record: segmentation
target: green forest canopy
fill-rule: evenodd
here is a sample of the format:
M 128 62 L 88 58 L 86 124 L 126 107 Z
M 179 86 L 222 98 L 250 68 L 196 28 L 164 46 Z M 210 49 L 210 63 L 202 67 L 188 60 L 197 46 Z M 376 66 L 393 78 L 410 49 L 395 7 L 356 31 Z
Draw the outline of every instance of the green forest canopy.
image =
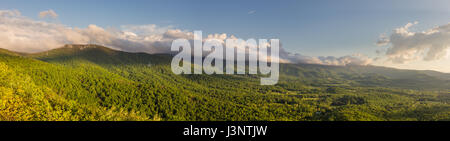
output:
M 35 54 L 23 54 L 0 49 L 0 120 L 12 121 L 35 120 L 53 121 L 58 120 L 134 120 L 229 121 L 265 120 L 270 121 L 299 121 L 322 120 L 330 121 L 379 120 L 383 121 L 390 120 L 450 120 L 450 74 L 428 71 L 404 70 L 372 66 L 331 66 L 300 64 L 280 64 L 280 82 L 273 86 L 260 86 L 258 75 L 174 75 L 170 69 L 171 56 L 162 54 L 153 55 L 142 53 L 126 53 L 95 45 L 70 45 L 62 48 Z

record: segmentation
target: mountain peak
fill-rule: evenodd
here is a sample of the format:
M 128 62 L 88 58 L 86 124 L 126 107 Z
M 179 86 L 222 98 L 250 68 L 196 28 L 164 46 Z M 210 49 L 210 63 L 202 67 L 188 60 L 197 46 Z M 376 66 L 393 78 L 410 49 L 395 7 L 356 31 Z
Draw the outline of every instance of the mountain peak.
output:
M 95 44 L 67 44 L 62 47 L 64 49 L 76 49 L 80 50 L 91 49 L 98 49 L 105 50 L 118 51 L 107 47 Z M 60 49 L 62 48 L 58 48 L 54 50 Z
M 95 48 L 99 45 L 93 44 L 67 44 L 63 46 L 65 47 L 63 48 L 81 48 L 79 49 L 88 48 Z
M 94 58 L 101 58 L 112 57 L 122 52 L 117 50 L 116 50 L 105 47 L 100 45 L 92 44 L 67 44 L 61 47 L 43 52 L 32 54 L 29 55 L 29 56 L 46 60 L 48 59 L 53 60 L 51 59 L 66 58 L 91 58 L 95 60 Z
M 62 47 L 54 49 L 48 51 L 35 54 L 36 55 L 40 55 L 57 54 L 61 55 L 62 54 L 66 55 L 82 53 L 89 53 L 87 52 L 94 53 L 99 53 L 111 55 L 116 54 L 123 51 L 116 50 L 103 46 L 95 44 L 67 44 Z
M 32 57 L 41 60 L 49 62 L 63 62 L 67 60 L 83 60 L 93 62 L 99 64 L 119 64 L 123 63 L 130 64 L 143 63 L 147 63 L 151 60 L 166 63 L 170 56 L 162 55 L 154 55 L 143 53 L 134 53 L 126 52 L 109 48 L 104 46 L 93 44 L 67 44 L 62 47 L 51 50 L 44 52 L 39 53 L 30 55 Z

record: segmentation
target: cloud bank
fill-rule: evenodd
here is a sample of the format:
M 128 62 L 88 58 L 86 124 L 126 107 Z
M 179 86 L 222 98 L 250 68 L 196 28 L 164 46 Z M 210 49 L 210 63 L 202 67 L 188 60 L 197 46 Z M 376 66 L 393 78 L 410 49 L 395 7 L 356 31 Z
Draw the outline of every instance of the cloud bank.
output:
M 419 23 L 415 22 L 413 23 L 409 23 L 402 27 L 393 30 L 393 32 L 388 39 L 388 37 L 383 36 L 378 40 L 377 44 L 381 46 L 389 46 L 385 54 L 389 61 L 400 64 L 416 60 L 432 61 L 441 59 L 445 57 L 450 44 L 450 24 L 439 26 L 425 31 L 419 32 L 411 32 L 409 28 Z
M 118 28 L 103 28 L 96 25 L 92 24 L 85 28 L 69 27 L 62 24 L 35 20 L 22 16 L 18 10 L 4 10 L 0 12 L 0 43 L 0 48 L 4 48 L 10 50 L 19 52 L 32 53 L 40 52 L 61 47 L 66 44 L 97 44 L 109 47 L 115 49 L 130 52 L 143 52 L 152 54 L 159 53 L 171 53 L 170 48 L 172 41 L 179 38 L 184 38 L 189 40 L 193 40 L 193 32 L 177 29 L 170 26 L 162 27 L 153 24 L 145 25 L 125 25 Z M 297 63 L 303 63 L 329 65 L 367 65 L 371 63 L 371 59 L 362 55 L 356 55 L 340 57 L 313 57 L 296 54 L 291 54 L 280 47 L 280 59 L 282 62 Z M 223 42 L 227 39 L 235 39 L 235 36 L 223 33 L 221 34 L 215 34 L 207 35 L 207 39 L 216 39 Z M 58 16 L 52 9 L 38 13 L 40 18 L 50 17 L 57 18 Z M 242 53 L 246 49 L 237 49 Z
M 306 56 L 299 54 L 295 54 L 287 53 L 287 55 L 283 55 L 283 57 L 287 58 L 287 60 L 289 60 L 293 63 L 313 64 L 328 65 L 338 66 L 357 65 L 370 65 L 373 61 L 374 60 L 364 55 L 360 54 L 349 55 L 340 57 L 328 56 L 320 56 L 318 57 Z
M 35 20 L 22 16 L 18 10 L 6 10 L 4 11 L 0 11 L 0 32 L 0 48 L 4 48 L 10 50 L 20 52 L 32 53 L 44 51 L 61 47 L 65 44 L 88 44 L 88 43 L 104 45 L 112 48 L 130 52 L 164 53 L 168 52 L 172 40 L 181 37 L 189 36 L 190 33 L 175 29 L 169 29 L 169 27 L 159 27 L 155 25 L 146 25 L 132 26 L 134 25 L 123 26 L 119 29 L 106 29 L 93 24 L 88 26 L 87 28 L 73 28 L 61 24 Z M 46 16 L 53 15 L 52 12 L 41 12 L 40 16 Z

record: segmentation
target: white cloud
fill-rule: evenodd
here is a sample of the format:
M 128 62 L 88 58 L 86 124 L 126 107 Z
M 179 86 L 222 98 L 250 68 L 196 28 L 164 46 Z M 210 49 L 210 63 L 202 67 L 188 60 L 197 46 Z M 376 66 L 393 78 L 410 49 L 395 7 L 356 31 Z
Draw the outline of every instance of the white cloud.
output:
M 28 52 L 33 52 L 42 51 L 51 48 L 49 47 L 61 46 L 65 42 L 81 42 L 87 40 L 79 33 L 73 30 L 62 25 L 32 20 L 28 18 L 21 16 L 19 11 L 0 11 L 0 32 L 0 43 L 1 41 L 0 47 L 8 49 L 15 51 Z
M 388 45 L 390 41 L 388 37 L 385 37 L 387 36 L 383 34 L 381 35 L 380 36 L 377 42 L 375 43 L 379 46 L 384 46 Z
M 257 12 L 254 10 L 250 11 L 246 14 L 253 14 Z
M 306 56 L 299 54 L 289 54 L 287 55 L 286 55 L 281 56 L 285 58 L 288 60 L 293 63 L 315 64 L 326 65 L 340 66 L 357 65 L 368 65 L 372 63 L 373 61 L 374 60 L 364 55 L 360 54 L 349 55 L 340 57 L 328 56 L 320 56 L 318 57 Z
M 440 26 L 421 32 L 411 32 L 409 28 L 419 23 L 415 22 L 413 23 L 409 23 L 402 27 L 395 29 L 389 38 L 381 39 L 380 44 L 382 43 L 386 45 L 388 44 L 390 45 L 387 50 L 385 54 L 389 61 L 396 63 L 403 63 L 416 60 L 432 61 L 441 59 L 445 57 L 450 44 L 450 24 Z
M 0 48 L 4 48 L 10 50 L 19 52 L 32 53 L 44 51 L 61 47 L 65 44 L 86 44 L 90 43 L 103 45 L 112 48 L 124 51 L 131 52 L 162 53 L 170 53 L 170 47 L 173 40 L 180 38 L 184 38 L 192 41 L 193 37 L 193 33 L 189 31 L 177 29 L 173 29 L 171 26 L 161 27 L 152 24 L 148 25 L 125 25 L 120 27 L 120 29 L 110 28 L 105 29 L 96 25 L 90 25 L 86 28 L 69 27 L 61 24 L 42 21 L 38 21 L 22 16 L 18 10 L 7 10 L 5 11 L 0 11 L 0 40 Z M 312 57 L 295 54 L 290 54 L 280 47 L 280 62 L 303 63 L 331 65 L 366 65 L 370 63 L 371 59 L 361 55 L 357 55 L 340 57 Z M 236 39 L 234 35 L 229 36 L 225 33 L 220 34 L 212 34 L 203 39 L 217 39 L 223 42 L 225 39 Z M 241 52 L 245 52 L 245 49 L 237 49 Z M 42 14 L 44 17 L 50 14 Z M 53 13 L 51 12 L 43 12 L 46 13 Z
M 3 17 L 19 16 L 21 16 L 21 15 L 20 11 L 16 10 L 0 10 L 0 16 Z
M 66 44 L 83 44 L 92 43 L 99 44 L 125 51 L 133 52 L 164 53 L 169 51 L 171 41 L 176 37 L 187 36 L 189 33 L 174 29 L 168 29 L 171 27 L 158 27 L 154 25 L 145 25 L 133 26 L 131 25 L 120 27 L 124 29 L 107 29 L 94 25 L 90 25 L 86 28 L 69 27 L 61 24 L 42 21 L 38 21 L 25 17 L 21 16 L 19 11 L 4 10 L 6 11 L 0 11 L 0 38 L 0 47 L 14 51 L 30 53 L 44 51 L 60 47 Z
M 59 15 L 55 13 L 57 12 L 55 12 L 51 9 L 49 10 L 43 11 L 39 13 L 39 17 L 42 18 L 50 17 L 51 18 L 57 18 L 58 16 Z

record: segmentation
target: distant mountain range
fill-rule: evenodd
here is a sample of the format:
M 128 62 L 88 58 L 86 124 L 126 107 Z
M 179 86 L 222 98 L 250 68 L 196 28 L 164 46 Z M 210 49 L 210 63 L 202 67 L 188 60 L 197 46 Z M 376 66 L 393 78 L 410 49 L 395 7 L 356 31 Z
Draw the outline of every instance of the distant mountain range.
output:
M 310 64 L 281 64 L 281 75 L 288 77 L 297 77 L 314 82 L 315 80 L 322 79 L 340 81 L 348 80 L 363 86 L 373 86 L 394 87 L 414 89 L 430 89 L 434 88 L 441 89 L 450 89 L 450 74 L 427 70 L 407 70 L 373 66 L 334 66 Z M 97 64 L 130 64 L 139 63 L 144 64 L 152 62 L 162 64 L 166 64 L 170 63 L 171 55 L 167 54 L 152 55 L 144 53 L 130 53 L 111 49 L 106 47 L 95 45 L 66 45 L 64 47 L 44 52 L 33 54 L 22 54 L 23 56 L 27 56 L 48 62 L 55 62 L 77 58 L 81 58 Z
M 122 52 L 98 45 L 65 45 L 64 47 L 44 52 L 32 54 L 18 53 L 0 49 L 0 89 L 1 95 L 0 120 L 450 120 L 450 74 L 433 71 L 405 70 L 373 66 L 331 66 L 308 64 L 280 64 L 280 82 L 273 86 L 260 86 L 258 75 L 174 75 L 170 69 L 171 55 Z

